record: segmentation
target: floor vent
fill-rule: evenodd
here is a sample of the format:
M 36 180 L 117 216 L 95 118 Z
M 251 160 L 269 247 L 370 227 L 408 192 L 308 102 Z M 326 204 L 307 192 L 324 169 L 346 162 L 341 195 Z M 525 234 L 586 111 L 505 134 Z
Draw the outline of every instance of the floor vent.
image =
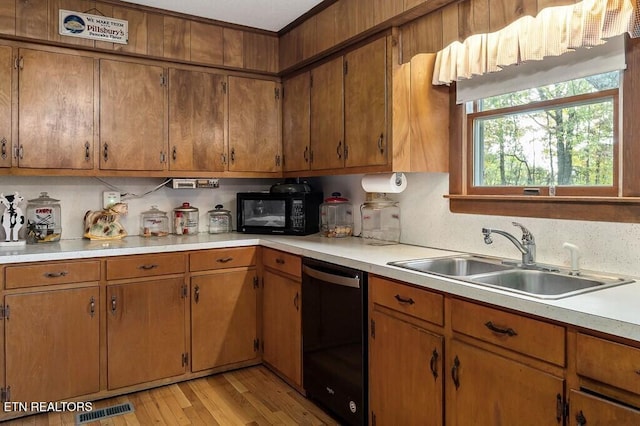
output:
M 76 425 L 80 425 L 103 419 L 120 415 L 133 412 L 134 410 L 132 404 L 127 402 L 119 405 L 103 408 L 85 413 L 81 413 L 77 414 L 76 419 Z

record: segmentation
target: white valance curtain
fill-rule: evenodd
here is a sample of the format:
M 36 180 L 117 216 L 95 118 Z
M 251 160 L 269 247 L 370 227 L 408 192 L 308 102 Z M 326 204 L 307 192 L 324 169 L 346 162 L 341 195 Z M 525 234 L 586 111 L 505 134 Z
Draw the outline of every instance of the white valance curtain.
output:
M 640 14 L 635 0 L 584 0 L 573 5 L 544 8 L 536 17 L 526 16 L 493 33 L 473 35 L 462 42 L 454 42 L 437 53 L 433 77 L 433 85 L 448 84 L 452 82 L 498 71 L 507 66 L 529 61 L 537 61 L 549 56 L 558 56 L 582 47 L 593 47 L 603 44 L 608 39 L 627 32 L 632 37 L 640 37 Z

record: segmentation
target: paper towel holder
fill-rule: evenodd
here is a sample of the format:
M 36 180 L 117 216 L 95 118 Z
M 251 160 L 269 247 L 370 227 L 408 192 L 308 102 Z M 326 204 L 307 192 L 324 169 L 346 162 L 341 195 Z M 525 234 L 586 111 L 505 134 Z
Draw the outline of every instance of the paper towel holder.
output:
M 403 174 L 402 172 L 398 172 L 396 173 L 395 174 L 395 185 L 399 187 L 400 186 L 402 185 L 403 179 Z

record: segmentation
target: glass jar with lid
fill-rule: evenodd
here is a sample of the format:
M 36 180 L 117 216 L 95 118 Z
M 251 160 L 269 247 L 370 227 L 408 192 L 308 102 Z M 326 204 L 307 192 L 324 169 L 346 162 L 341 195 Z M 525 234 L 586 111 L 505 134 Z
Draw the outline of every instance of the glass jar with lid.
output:
M 179 207 L 174 208 L 174 230 L 176 235 L 190 235 L 197 234 L 199 229 L 199 209 L 191 205 L 187 202 L 185 202 Z
M 361 205 L 362 235 L 367 244 L 378 245 L 399 243 L 400 237 L 400 209 L 398 203 L 386 197 L 385 194 L 375 194 L 367 193 L 368 199 Z
M 340 192 L 334 192 L 331 197 L 325 199 L 325 202 L 320 205 L 320 230 L 323 236 L 337 238 L 352 236 L 354 223 L 353 218 L 353 211 L 352 206 L 347 198 L 342 197 Z
M 231 211 L 223 209 L 223 205 L 221 204 L 216 205 L 214 210 L 210 210 L 208 213 L 209 221 L 208 230 L 210 234 L 225 233 L 232 231 L 232 220 Z
M 165 236 L 169 234 L 169 219 L 167 213 L 158 209 L 157 206 L 152 206 L 151 209 L 141 213 L 141 226 L 140 235 L 144 237 L 159 236 Z
M 61 207 L 58 200 L 49 197 L 47 192 L 41 192 L 39 197 L 34 199 L 28 200 L 27 209 L 27 230 L 26 239 L 28 243 L 33 243 L 52 242 L 59 241 L 61 237 Z

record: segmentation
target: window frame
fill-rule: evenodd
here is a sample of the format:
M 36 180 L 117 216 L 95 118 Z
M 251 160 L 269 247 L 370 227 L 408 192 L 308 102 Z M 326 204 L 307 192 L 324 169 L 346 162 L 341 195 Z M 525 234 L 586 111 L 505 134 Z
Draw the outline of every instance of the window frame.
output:
M 464 113 L 467 123 L 466 136 L 467 156 L 466 185 L 470 195 L 524 195 L 525 188 L 537 190 L 539 195 L 549 196 L 549 187 L 538 185 L 516 186 L 475 186 L 474 181 L 475 152 L 476 144 L 474 138 L 474 119 L 502 115 L 506 113 L 516 113 L 556 106 L 570 106 L 584 104 L 594 100 L 611 98 L 613 105 L 613 182 L 612 186 L 573 186 L 555 185 L 556 196 L 617 196 L 619 192 L 619 170 L 620 166 L 619 157 L 619 113 L 621 107 L 619 101 L 619 88 L 578 95 L 557 99 L 541 101 L 518 106 L 484 111 L 476 111 L 469 113 Z M 474 101 L 474 111 L 476 105 L 476 101 Z

